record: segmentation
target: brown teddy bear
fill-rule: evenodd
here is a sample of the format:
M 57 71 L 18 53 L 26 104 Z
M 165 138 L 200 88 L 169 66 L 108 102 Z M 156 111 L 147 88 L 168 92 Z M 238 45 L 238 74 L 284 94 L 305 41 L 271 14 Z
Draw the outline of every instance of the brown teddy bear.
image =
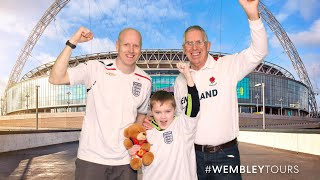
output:
M 146 134 L 146 130 L 142 125 L 136 124 L 132 124 L 132 125 L 125 129 L 124 131 L 124 135 L 126 138 L 124 141 L 124 145 L 126 149 L 130 149 L 133 145 L 140 145 L 140 150 L 138 150 L 136 154 L 132 158 L 130 162 L 130 165 L 132 169 L 137 170 L 143 165 L 147 166 L 151 164 L 154 158 L 153 152 L 149 152 L 150 148 L 150 145 L 147 140 Z

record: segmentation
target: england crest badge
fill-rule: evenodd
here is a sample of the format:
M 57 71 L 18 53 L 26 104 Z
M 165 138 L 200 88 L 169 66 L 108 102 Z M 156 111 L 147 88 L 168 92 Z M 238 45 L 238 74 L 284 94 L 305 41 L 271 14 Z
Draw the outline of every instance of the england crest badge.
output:
M 140 95 L 140 91 L 141 91 L 142 84 L 138 82 L 133 82 L 132 90 L 132 94 L 137 97 Z
M 173 141 L 173 135 L 172 131 L 167 131 L 169 132 L 164 132 L 163 134 L 164 142 L 167 144 L 171 144 Z

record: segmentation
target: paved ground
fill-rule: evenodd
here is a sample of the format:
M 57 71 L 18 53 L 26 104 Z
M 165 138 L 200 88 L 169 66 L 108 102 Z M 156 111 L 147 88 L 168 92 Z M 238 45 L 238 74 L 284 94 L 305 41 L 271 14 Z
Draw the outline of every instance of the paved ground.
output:
M 252 168 L 255 165 L 265 165 L 262 175 L 261 173 L 249 173 L 243 174 L 243 179 L 246 180 L 320 180 L 320 173 L 319 169 L 320 165 L 320 156 L 311 155 L 270 148 L 271 147 L 267 147 L 250 144 L 244 143 L 240 143 L 240 147 L 241 161 L 243 165 L 247 165 Z M 268 164 L 269 166 L 268 173 L 266 172 Z M 290 172 L 289 168 L 293 167 Z M 293 173 L 297 171 L 298 168 L 298 173 Z M 287 173 L 280 173 L 285 172 Z M 273 173 L 278 172 L 279 173 Z
M 65 180 L 74 179 L 74 163 L 78 146 L 77 142 L 44 147 L 5 153 L 0 153 L 0 180 L 7 179 L 24 179 L 41 180 L 52 179 Z M 240 143 L 240 149 L 242 164 L 250 169 L 243 175 L 243 180 L 279 180 L 290 180 L 320 180 L 320 173 L 319 169 L 320 165 L 320 156 L 315 156 L 286 151 L 260 146 L 244 143 Z M 260 164 L 260 169 L 264 164 L 263 173 L 259 173 L 259 168 L 256 167 L 256 173 L 252 173 L 255 166 L 259 166 Z

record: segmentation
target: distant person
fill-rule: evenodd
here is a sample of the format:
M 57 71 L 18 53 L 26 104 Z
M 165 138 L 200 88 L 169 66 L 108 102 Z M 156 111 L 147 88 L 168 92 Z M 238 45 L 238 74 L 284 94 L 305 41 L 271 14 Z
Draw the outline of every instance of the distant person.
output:
M 230 180 L 237 179 L 241 179 L 241 175 L 238 170 L 237 173 L 230 173 L 230 169 L 240 168 L 240 157 L 238 147 L 237 137 L 239 134 L 239 125 L 238 108 L 236 87 L 238 82 L 257 67 L 268 53 L 266 32 L 262 22 L 259 16 L 258 4 L 260 0 L 238 0 L 248 16 L 251 35 L 251 42 L 250 47 L 239 53 L 231 55 L 227 55 L 216 60 L 209 55 L 210 45 L 207 35 L 204 29 L 199 26 L 191 26 L 186 29 L 184 35 L 183 50 L 191 64 L 191 74 L 199 92 L 201 110 L 195 140 L 195 146 L 198 178 L 201 180 L 208 179 L 226 179 Z M 181 112 L 185 111 L 186 107 L 186 101 L 188 92 L 186 86 L 186 79 L 181 73 L 176 80 L 174 88 L 174 93 L 177 104 L 177 110 Z M 220 168 L 228 167 L 226 173 L 214 173 L 207 168 Z M 236 27 L 233 31 L 237 33 Z
M 194 141 L 198 117 L 197 116 L 200 105 L 198 93 L 197 89 L 192 79 L 188 65 L 182 63 L 177 66 L 179 70 L 184 76 L 186 80 L 186 87 L 188 95 L 188 98 L 186 102 L 187 108 L 184 113 L 180 114 L 179 116 L 175 116 L 176 104 L 173 95 L 169 92 L 161 90 L 154 93 L 150 101 L 150 105 L 151 113 L 154 119 L 152 120 L 153 128 L 147 132 L 148 141 L 151 145 L 150 151 L 153 153 L 155 158 L 150 166 L 145 166 L 142 170 L 143 174 L 142 175 L 143 179 L 148 180 L 197 180 L 194 145 Z M 129 151 L 132 156 L 140 149 L 140 145 L 134 145 Z
M 103 60 L 93 60 L 80 64 L 73 68 L 67 68 L 72 51 L 78 43 L 86 42 L 93 39 L 93 32 L 81 26 L 67 42 L 66 46 L 57 59 L 50 74 L 49 82 L 53 84 L 68 84 L 72 85 L 83 84 L 87 87 L 87 95 L 86 112 L 82 128 L 76 164 L 75 178 L 95 180 L 102 179 L 111 179 L 132 180 L 137 179 L 137 172 L 132 170 L 129 164 L 130 157 L 123 144 L 124 137 L 123 130 L 128 126 L 137 120 L 141 121 L 147 112 L 151 90 L 151 81 L 149 76 L 142 70 L 136 66 L 136 62 L 140 56 L 141 52 L 142 38 L 140 34 L 137 30 L 130 28 L 125 29 L 120 32 L 116 44 L 116 48 L 118 55 L 117 59 Z

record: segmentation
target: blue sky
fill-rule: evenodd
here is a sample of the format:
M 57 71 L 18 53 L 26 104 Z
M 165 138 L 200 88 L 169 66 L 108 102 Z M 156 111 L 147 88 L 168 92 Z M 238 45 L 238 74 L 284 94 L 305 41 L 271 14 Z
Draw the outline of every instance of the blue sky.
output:
M 203 27 L 207 32 L 212 45 L 211 50 L 216 52 L 233 53 L 240 51 L 248 47 L 250 40 L 247 18 L 237 0 L 160 0 L 156 1 L 138 0 L 71 0 L 60 12 L 47 28 L 34 48 L 25 66 L 21 75 L 46 62 L 54 61 L 64 46 L 65 42 L 79 26 L 85 26 L 91 29 L 96 36 L 92 42 L 79 45 L 73 53 L 75 55 L 115 50 L 114 43 L 120 30 L 126 27 L 133 27 L 141 31 L 143 38 L 143 48 L 156 49 L 180 49 L 184 29 L 191 25 L 197 24 Z M 311 81 L 315 89 L 320 88 L 320 3 L 316 0 L 283 0 L 279 1 L 269 0 L 261 0 L 273 14 L 281 24 L 289 36 L 297 50 L 308 72 Z M 2 0 L 0 8 L 0 32 L 2 36 L 0 40 L 0 93 L 2 94 L 16 60 L 29 34 L 38 21 L 54 0 Z M 291 63 L 273 32 L 266 26 L 269 40 L 269 54 L 266 60 L 272 63 L 279 65 L 288 70 L 299 80 Z

